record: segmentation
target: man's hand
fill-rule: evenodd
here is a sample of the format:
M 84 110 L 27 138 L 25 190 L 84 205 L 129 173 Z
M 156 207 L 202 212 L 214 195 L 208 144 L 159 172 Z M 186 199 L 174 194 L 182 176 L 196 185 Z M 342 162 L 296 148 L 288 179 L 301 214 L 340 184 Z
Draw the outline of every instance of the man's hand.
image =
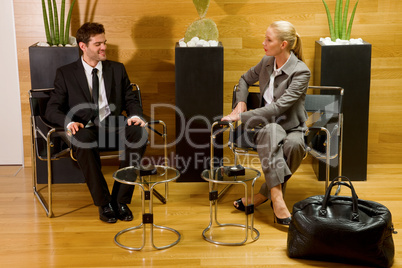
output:
M 222 118 L 221 121 L 239 121 L 240 119 L 240 113 L 247 111 L 247 106 L 245 102 L 239 102 L 230 114 Z
M 69 133 L 67 134 L 72 135 L 70 134 L 75 135 L 77 131 L 78 132 L 80 128 L 84 128 L 84 125 L 82 123 L 72 122 L 67 126 L 68 132 Z
M 142 127 L 144 127 L 146 124 L 141 118 L 137 117 L 131 117 L 133 118 L 129 118 L 127 121 L 128 126 L 131 126 L 132 124 L 134 125 L 138 125 Z

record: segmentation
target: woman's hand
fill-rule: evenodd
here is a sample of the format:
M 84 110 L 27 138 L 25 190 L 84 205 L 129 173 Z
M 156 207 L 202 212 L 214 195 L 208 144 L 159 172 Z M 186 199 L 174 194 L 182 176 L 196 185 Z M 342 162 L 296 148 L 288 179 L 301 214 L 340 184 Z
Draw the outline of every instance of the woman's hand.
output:
M 222 118 L 221 121 L 239 121 L 240 119 L 240 113 L 247 111 L 247 106 L 245 102 L 239 102 L 230 114 Z

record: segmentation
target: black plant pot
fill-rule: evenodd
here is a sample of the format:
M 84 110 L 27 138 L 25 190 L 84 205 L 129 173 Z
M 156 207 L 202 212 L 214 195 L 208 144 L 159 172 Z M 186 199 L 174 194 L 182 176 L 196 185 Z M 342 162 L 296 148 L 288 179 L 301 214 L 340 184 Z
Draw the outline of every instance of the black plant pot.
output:
M 344 88 L 343 111 L 344 111 L 343 150 L 342 173 L 350 179 L 358 181 L 363 181 L 367 179 L 367 156 L 368 134 L 369 110 L 370 83 L 371 77 L 371 51 L 372 47 L 369 43 L 349 45 L 325 45 L 318 40 L 315 45 L 314 85 L 339 86 Z M 325 180 L 325 165 L 321 162 L 316 162 L 315 167 L 316 173 L 320 180 Z M 331 169 L 330 178 L 336 177 L 338 172 L 336 167 Z
M 176 167 L 180 170 L 181 175 L 177 182 L 199 182 L 203 181 L 200 175 L 203 170 L 210 168 L 210 127 L 217 117 L 221 117 L 223 113 L 223 64 L 224 50 L 221 44 L 217 47 L 181 47 L 176 44 L 175 53 L 175 100 L 176 106 L 182 113 L 184 119 L 182 122 L 182 117 L 176 112 L 176 138 L 180 137 L 182 132 L 182 138 L 179 138 L 176 147 Z M 218 135 L 216 139 L 216 145 L 214 153 L 215 165 L 219 165 L 223 156 L 222 141 L 222 135 Z
M 35 44 L 29 47 L 30 72 L 31 76 L 31 85 L 32 89 L 46 88 L 50 88 L 54 86 L 54 80 L 57 68 L 75 61 L 79 58 L 79 47 L 40 47 Z
M 32 89 L 37 89 L 50 88 L 54 87 L 54 81 L 57 68 L 75 61 L 79 59 L 79 47 L 40 47 L 35 44 L 29 47 L 30 72 L 31 76 L 31 85 Z M 69 158 L 64 158 L 52 162 L 53 178 L 53 183 L 81 183 L 85 182 L 83 175 L 76 162 Z M 47 163 L 38 159 L 36 160 L 37 166 L 37 183 L 47 183 Z

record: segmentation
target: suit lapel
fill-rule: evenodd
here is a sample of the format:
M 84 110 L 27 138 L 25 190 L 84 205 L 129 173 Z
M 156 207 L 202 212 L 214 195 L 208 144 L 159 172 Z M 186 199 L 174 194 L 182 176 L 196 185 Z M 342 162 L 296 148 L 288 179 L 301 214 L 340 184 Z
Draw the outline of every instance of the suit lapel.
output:
M 298 60 L 296 56 L 295 56 L 293 52 L 291 52 L 290 58 L 288 62 L 284 65 L 282 69 L 282 73 L 275 78 L 275 81 L 279 84 L 289 77 L 289 73 L 290 75 L 293 71 L 295 67 Z M 277 99 L 278 98 L 283 95 L 285 91 L 288 88 L 276 88 L 276 90 L 274 90 L 274 95 Z
M 267 78 L 268 78 L 266 83 L 265 84 L 263 89 L 264 93 L 268 86 L 270 81 L 271 74 L 273 73 L 274 67 L 275 58 L 273 56 L 267 63 L 266 69 L 267 73 Z
M 268 78 L 266 83 L 264 84 L 262 88 L 260 88 L 261 92 L 260 97 L 260 107 L 263 107 L 264 105 L 264 100 L 263 98 L 264 94 L 268 87 L 270 81 L 270 77 L 273 71 L 274 57 L 273 57 L 267 62 L 265 70 L 267 71 L 267 78 Z
M 108 100 L 109 100 L 111 94 L 112 88 L 112 70 L 108 61 L 103 61 L 102 63 L 103 75 L 105 86 L 106 95 Z
M 294 69 L 298 61 L 298 59 L 291 50 L 291 55 L 289 60 L 285 66 L 283 66 L 282 71 L 283 72 L 287 74 L 290 74 Z
M 74 70 L 74 74 L 82 91 L 83 91 L 86 98 L 88 102 L 92 102 L 91 94 L 90 93 L 88 84 L 84 68 L 82 63 L 81 58 L 76 62 L 76 66 Z

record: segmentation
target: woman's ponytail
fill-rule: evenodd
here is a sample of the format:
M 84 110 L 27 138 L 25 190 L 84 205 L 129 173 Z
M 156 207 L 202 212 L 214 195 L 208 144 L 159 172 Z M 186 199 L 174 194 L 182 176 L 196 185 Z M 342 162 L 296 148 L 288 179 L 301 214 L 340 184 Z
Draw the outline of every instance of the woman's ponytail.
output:
M 304 61 L 302 51 L 302 41 L 300 36 L 297 32 L 296 35 L 295 41 L 291 50 L 292 51 L 294 52 L 295 56 L 301 60 L 302 61 Z

